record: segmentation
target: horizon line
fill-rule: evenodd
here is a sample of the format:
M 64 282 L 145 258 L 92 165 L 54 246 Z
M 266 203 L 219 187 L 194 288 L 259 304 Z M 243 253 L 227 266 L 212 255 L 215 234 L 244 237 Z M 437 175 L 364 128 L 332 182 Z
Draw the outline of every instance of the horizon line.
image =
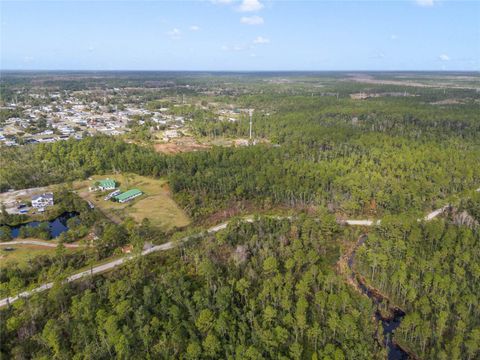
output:
M 397 69 L 343 69 L 345 70 L 337 69 L 333 70 L 321 69 L 300 70 L 296 69 L 265 70 L 208 70 L 202 69 L 198 70 L 164 69 L 0 69 L 0 72 L 219 72 L 226 73 L 230 72 L 235 73 L 250 73 L 254 72 L 258 73 L 265 72 L 263 73 L 280 72 L 461 72 L 480 73 L 480 70 L 450 69 L 405 69 L 401 70 Z

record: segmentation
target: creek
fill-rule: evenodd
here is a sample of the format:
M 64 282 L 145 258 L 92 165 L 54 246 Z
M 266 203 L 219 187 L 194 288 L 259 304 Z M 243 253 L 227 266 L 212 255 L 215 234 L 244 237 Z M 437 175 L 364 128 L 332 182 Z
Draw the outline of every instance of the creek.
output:
M 380 306 L 384 298 L 379 292 L 367 286 L 362 277 L 356 275 L 354 268 L 355 257 L 357 249 L 364 244 L 367 239 L 367 235 L 362 235 L 357 242 L 353 251 L 348 259 L 348 266 L 351 272 L 350 278 L 357 286 L 361 293 L 371 299 L 376 308 L 375 315 L 376 319 L 381 323 L 383 329 L 384 345 L 387 349 L 388 353 L 388 360 L 405 360 L 410 358 L 409 354 L 400 347 L 392 340 L 396 329 L 400 326 L 402 320 L 405 314 L 402 310 L 396 307 L 390 308 L 390 316 L 385 316 L 381 311 Z

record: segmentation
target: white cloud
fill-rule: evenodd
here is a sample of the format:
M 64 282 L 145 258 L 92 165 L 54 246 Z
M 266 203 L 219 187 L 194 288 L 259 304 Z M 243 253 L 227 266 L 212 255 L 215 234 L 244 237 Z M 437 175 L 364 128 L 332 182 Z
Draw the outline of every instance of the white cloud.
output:
M 450 57 L 446 54 L 441 54 L 440 56 L 439 54 L 439 59 L 442 61 L 449 61 L 450 59 Z
M 173 39 L 179 39 L 181 35 L 181 31 L 177 28 L 175 28 L 171 30 L 166 33 Z
M 240 21 L 242 24 L 253 25 L 260 25 L 264 23 L 264 19 L 262 17 L 255 15 L 254 16 L 246 17 L 248 16 L 242 17 L 241 17 Z
M 249 50 L 250 47 L 246 45 L 242 44 L 235 44 L 237 45 L 229 46 L 225 45 L 220 48 L 224 51 L 233 51 L 237 52 L 247 50 Z
M 243 45 L 234 45 L 232 48 L 232 50 L 237 51 L 242 51 L 246 49 L 247 48 Z
M 216 4 L 229 4 L 233 2 L 233 0 L 210 0 L 211 3 Z
M 239 7 L 238 8 L 239 11 L 244 12 L 253 12 L 261 10 L 264 6 L 259 0 L 243 0 Z
M 266 44 L 270 42 L 271 41 L 267 38 L 260 36 L 259 36 L 255 38 L 253 42 L 255 44 Z
M 200 27 L 196 25 L 191 25 L 189 29 L 192 31 L 199 31 L 200 29 Z
M 376 53 L 369 58 L 376 59 L 380 60 L 385 58 L 385 54 L 382 52 L 378 52 Z
M 415 0 L 416 4 L 423 7 L 430 7 L 434 6 L 434 4 L 435 0 Z
M 398 39 L 398 35 L 394 34 L 393 33 L 390 37 L 391 40 L 397 40 Z

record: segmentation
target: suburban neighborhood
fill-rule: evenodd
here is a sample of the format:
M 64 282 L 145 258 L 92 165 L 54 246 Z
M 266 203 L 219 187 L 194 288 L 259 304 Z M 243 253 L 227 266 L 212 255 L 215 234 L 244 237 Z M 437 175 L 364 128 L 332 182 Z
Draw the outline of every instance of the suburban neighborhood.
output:
M 142 88 L 121 88 L 72 91 L 67 90 L 46 92 L 34 89 L 17 91 L 12 102 L 0 104 L 0 146 L 18 146 L 31 144 L 50 143 L 71 139 L 80 140 L 85 137 L 101 134 L 109 136 L 119 136 L 131 141 L 137 141 L 140 129 L 144 135 L 144 130 L 159 142 L 167 143 L 196 132 L 192 123 L 196 116 L 181 114 L 181 109 L 192 108 L 209 112 L 210 121 L 221 123 L 234 123 L 239 121 L 247 110 L 238 108 L 234 105 L 223 105 L 216 103 L 199 103 L 195 101 L 190 102 L 186 97 L 166 97 L 160 102 L 141 101 L 138 96 L 139 92 L 148 94 L 155 90 L 161 91 L 172 85 L 166 84 L 157 88 L 146 89 Z M 186 89 L 210 96 L 211 91 L 193 85 L 177 86 L 179 90 Z M 217 94 L 231 93 L 232 90 L 219 88 Z

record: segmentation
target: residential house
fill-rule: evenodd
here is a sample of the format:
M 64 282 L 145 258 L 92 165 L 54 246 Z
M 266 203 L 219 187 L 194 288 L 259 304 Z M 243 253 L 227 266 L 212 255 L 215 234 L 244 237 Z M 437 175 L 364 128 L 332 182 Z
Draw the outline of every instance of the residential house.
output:
M 108 190 L 112 190 L 116 188 L 116 182 L 113 180 L 108 178 L 103 180 L 98 181 L 98 188 L 103 191 Z
M 31 202 L 32 202 L 32 206 L 38 209 L 43 208 L 49 206 L 53 206 L 54 204 L 54 200 L 53 193 L 46 193 L 42 194 L 33 196 Z
M 133 250 L 133 247 L 130 243 L 129 245 L 123 246 L 121 249 L 122 253 L 126 254 L 130 254 Z

